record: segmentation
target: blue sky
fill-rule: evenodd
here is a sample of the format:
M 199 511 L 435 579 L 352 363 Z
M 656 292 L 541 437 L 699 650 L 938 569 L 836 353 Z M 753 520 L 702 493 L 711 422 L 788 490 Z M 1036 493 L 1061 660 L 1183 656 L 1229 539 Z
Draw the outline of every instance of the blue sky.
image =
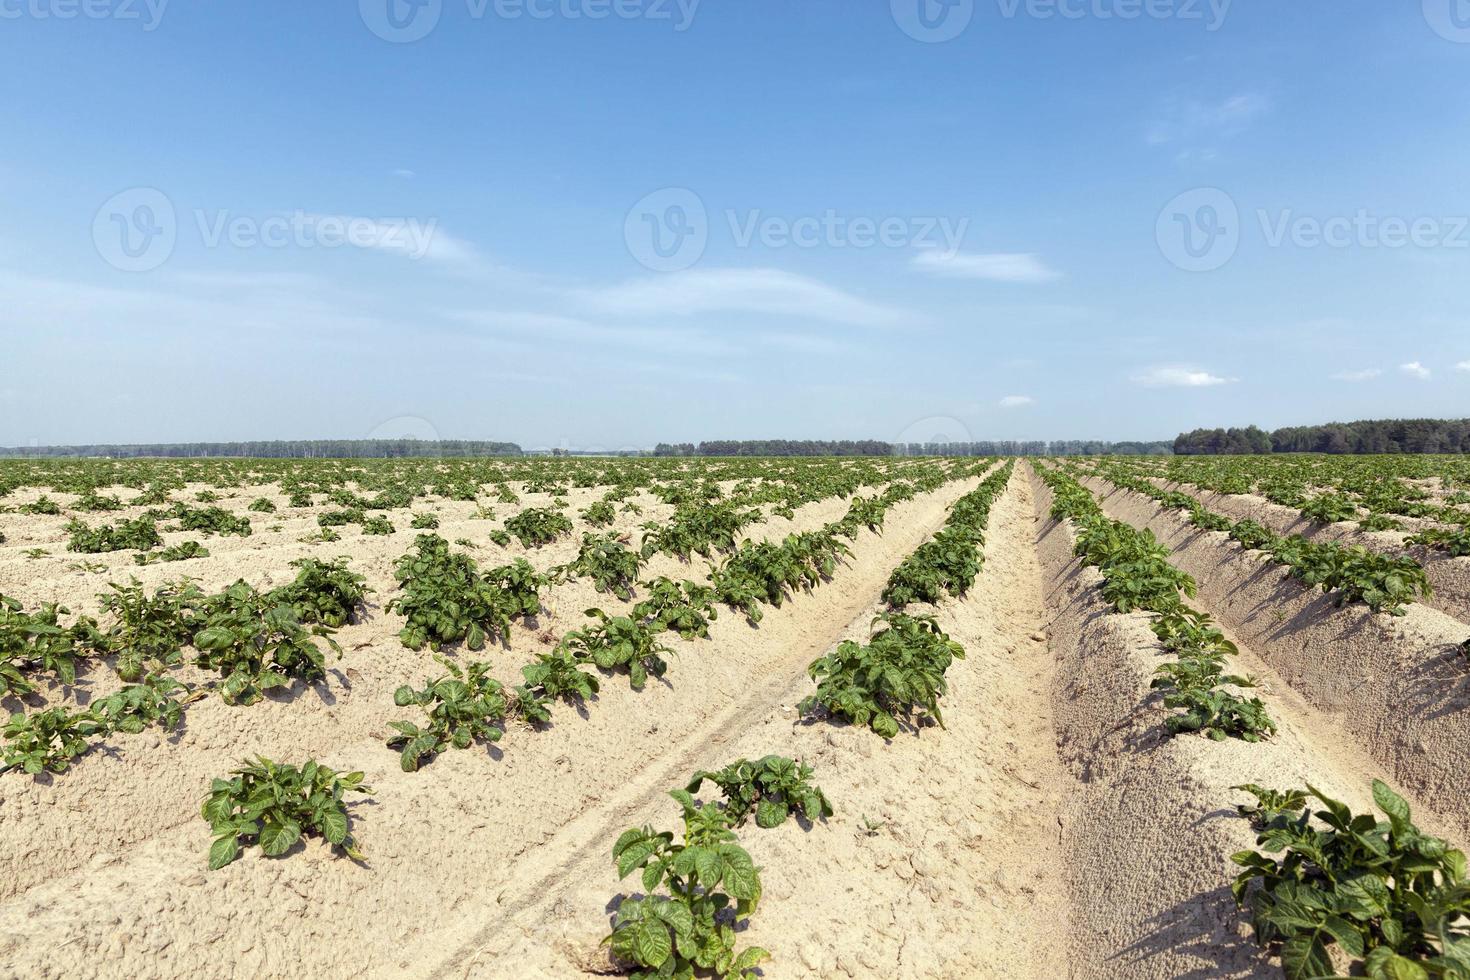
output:
M 1470 0 L 1298 0 L 443 0 L 225 4 L 189 0 L 0 0 L 0 322 L 0 444 L 365 436 L 407 433 L 592 449 L 726 437 L 1163 438 L 1202 424 L 1284 425 L 1363 417 L 1464 415 L 1470 402 L 1470 100 Z

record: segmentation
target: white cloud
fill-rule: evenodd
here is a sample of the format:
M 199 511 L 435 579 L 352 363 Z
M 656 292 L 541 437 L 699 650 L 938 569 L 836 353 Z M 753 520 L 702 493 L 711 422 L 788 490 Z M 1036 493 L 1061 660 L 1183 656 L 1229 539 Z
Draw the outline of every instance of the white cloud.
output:
M 1408 376 L 1420 380 L 1427 380 L 1431 378 L 1432 372 L 1421 363 L 1417 361 L 1402 364 L 1399 369 L 1403 373 Z
M 391 171 L 391 175 L 402 179 L 411 179 L 417 175 L 412 169 L 400 168 Z
M 1011 409 L 1025 407 L 1035 404 L 1035 399 L 1029 396 L 1019 395 L 1008 395 L 999 400 L 999 406 L 1004 409 Z
M 1458 363 L 1455 369 L 1460 372 L 1470 372 L 1470 360 L 1466 360 Z
M 445 319 L 469 328 L 481 335 L 489 335 L 534 345 L 543 345 L 550 341 L 558 341 L 578 346 L 601 345 L 615 348 L 632 347 L 663 354 L 721 357 L 734 355 L 738 349 L 726 340 L 695 330 L 678 330 L 599 323 L 575 317 L 534 311 L 481 309 L 443 311 Z
M 1133 376 L 1132 381 L 1136 384 L 1147 387 L 1210 387 L 1233 383 L 1239 379 L 1221 377 L 1205 371 L 1185 366 L 1161 366 L 1148 369 Z
M 1246 130 L 1256 119 L 1270 111 L 1273 103 L 1263 94 L 1246 92 L 1233 95 L 1219 102 L 1207 102 L 1191 99 L 1172 99 L 1162 109 L 1158 117 L 1149 125 L 1145 138 L 1150 145 L 1161 146 L 1178 142 L 1209 140 L 1232 137 Z M 1213 160 L 1215 150 L 1205 147 L 1183 151 L 1188 155 Z
M 580 298 L 583 305 L 597 312 L 618 316 L 688 316 L 726 312 L 800 317 L 859 326 L 891 326 L 915 321 L 911 314 L 857 297 L 817 280 L 775 269 L 701 269 L 631 281 L 611 288 L 582 292 Z
M 1371 380 L 1380 377 L 1384 372 L 1380 369 L 1366 369 L 1362 370 L 1340 372 L 1330 376 L 1334 380 L 1349 382 L 1361 382 Z
M 1050 268 L 1034 253 L 1008 253 L 978 254 L 948 253 L 937 250 L 927 250 L 916 255 L 911 262 L 911 268 L 938 277 L 1020 283 L 1038 283 L 1052 281 L 1061 278 L 1062 274 Z

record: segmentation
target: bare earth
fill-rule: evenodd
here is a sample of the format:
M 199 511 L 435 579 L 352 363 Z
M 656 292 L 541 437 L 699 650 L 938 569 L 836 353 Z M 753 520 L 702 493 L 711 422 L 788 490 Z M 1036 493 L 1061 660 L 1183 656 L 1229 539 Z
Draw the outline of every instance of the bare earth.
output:
M 614 972 L 600 945 L 617 899 L 637 884 L 618 880 L 609 850 L 627 826 L 673 826 L 677 811 L 665 792 L 736 758 L 780 754 L 807 761 L 838 812 L 828 822 L 741 833 L 765 880 L 765 898 L 740 942 L 770 948 L 767 978 L 1195 978 L 1280 976 L 1280 968 L 1255 949 L 1228 894 L 1232 852 L 1251 846 L 1254 834 L 1234 813 L 1236 783 L 1314 784 L 1364 809 L 1373 775 L 1397 781 L 1425 829 L 1464 841 L 1465 704 L 1446 702 L 1407 725 L 1356 682 L 1371 677 L 1409 698 L 1456 626 L 1445 613 L 1417 606 L 1401 623 L 1324 603 L 1284 587 L 1221 536 L 1181 532 L 1145 498 L 1108 497 L 1109 515 L 1155 530 L 1202 587 L 1196 606 L 1214 615 L 1241 645 L 1242 671 L 1256 674 L 1281 735 L 1265 745 L 1160 737 L 1161 708 L 1148 687 L 1161 653 L 1144 617 L 1112 614 L 1072 554 L 1071 527 L 1051 520 L 1046 487 L 1022 463 L 991 514 L 983 571 L 969 596 L 933 610 L 968 655 L 950 669 L 944 728 L 883 740 L 867 730 L 800 720 L 794 706 L 812 690 L 806 666 L 843 639 L 865 637 L 891 569 L 943 525 L 950 505 L 980 481 L 959 481 L 891 509 L 882 535 L 863 532 L 833 580 L 770 611 L 757 629 L 724 609 L 708 641 L 680 642 L 667 681 L 639 693 L 610 678 L 583 717 L 562 708 L 548 731 L 510 730 L 497 746 L 444 753 L 418 773 L 403 773 L 386 745 L 394 688 L 438 672 L 431 655 L 400 646 L 400 619 L 381 609 L 393 595 L 392 561 L 413 543 L 407 511 L 392 512 L 395 535 L 302 545 L 315 516 L 259 517 L 251 539 L 209 538 L 210 559 L 134 569 L 126 555 L 102 556 L 104 572 L 69 570 L 57 518 L 8 516 L 0 556 L 0 593 L 95 613 L 98 583 L 133 575 L 152 586 L 187 573 L 218 589 L 241 577 L 261 587 L 287 582 L 293 557 L 347 555 L 377 591 L 370 615 L 338 633 L 345 653 L 328 682 L 237 709 L 213 699 L 193 705 L 181 734 L 126 737 L 55 778 L 0 777 L 0 977 L 574 977 Z M 210 830 L 197 811 L 208 781 L 253 754 L 365 771 L 374 796 L 353 808 L 354 831 L 369 859 L 359 866 L 311 840 L 279 860 L 253 849 L 219 872 L 205 870 Z M 580 620 L 585 607 L 627 608 L 583 582 L 556 587 L 539 622 L 514 631 L 512 648 L 485 651 L 503 681 Z M 444 537 L 479 541 L 516 507 L 480 521 L 469 504 L 437 503 Z M 845 513 L 846 501 L 828 499 L 753 529 L 756 538 L 816 527 Z M 497 564 L 523 553 L 542 570 L 576 555 L 573 538 L 533 552 L 484 544 L 476 559 Z M 657 556 L 645 574 L 700 578 L 703 570 Z M 117 684 L 100 670 L 69 696 L 83 702 Z M 619 517 L 619 531 L 672 510 L 647 497 L 642 518 Z M 592 490 L 572 492 L 572 512 L 598 498 Z M 31 561 L 22 552 L 39 545 L 54 556 Z

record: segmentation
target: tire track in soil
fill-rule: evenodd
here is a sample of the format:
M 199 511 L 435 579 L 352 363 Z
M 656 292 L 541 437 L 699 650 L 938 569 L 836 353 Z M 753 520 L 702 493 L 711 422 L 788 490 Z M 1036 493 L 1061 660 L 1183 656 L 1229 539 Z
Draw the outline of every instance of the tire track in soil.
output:
M 636 879 L 619 882 L 608 853 L 611 840 L 629 825 L 676 826 L 678 808 L 664 795 L 698 769 L 717 768 L 737 758 L 779 754 L 809 762 L 837 811 L 832 819 L 804 829 L 792 821 L 774 830 L 743 827 L 739 839 L 763 869 L 766 895 L 739 944 L 766 946 L 776 957 L 762 966 L 768 978 L 803 977 L 998 978 L 1065 976 L 1065 950 L 1053 939 L 1067 921 L 1065 880 L 1054 859 L 1060 837 L 1055 813 L 1064 787 L 1048 702 L 1052 664 L 1038 631 L 1044 612 L 1029 485 L 1019 474 L 993 507 L 984 568 L 967 598 L 911 612 L 936 612 L 944 629 L 967 648 L 967 656 L 950 667 L 944 707 L 948 729 L 932 727 L 885 742 L 870 732 L 835 723 L 800 724 L 790 707 L 812 690 L 804 670 L 787 679 L 778 696 L 744 713 L 729 742 L 707 740 L 688 746 L 650 793 L 606 827 L 603 837 L 559 867 L 538 899 L 500 918 L 477 935 L 478 949 L 441 969 L 440 976 L 499 977 L 542 978 L 608 973 L 614 966 L 597 946 L 610 921 L 609 898 L 636 891 Z M 866 638 L 876 601 L 849 623 L 841 638 Z

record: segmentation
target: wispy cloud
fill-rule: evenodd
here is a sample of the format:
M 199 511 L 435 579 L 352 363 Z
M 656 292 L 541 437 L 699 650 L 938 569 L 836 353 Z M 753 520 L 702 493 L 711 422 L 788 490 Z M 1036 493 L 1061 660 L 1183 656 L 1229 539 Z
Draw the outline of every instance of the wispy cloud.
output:
M 1035 399 L 1029 396 L 1021 395 L 1009 395 L 1000 399 L 999 406 L 1004 409 L 1013 409 L 1030 406 L 1035 404 Z
M 1052 281 L 1062 277 L 1061 273 L 1050 268 L 1035 253 L 1003 253 L 981 254 L 949 253 L 936 250 L 928 250 L 920 253 L 911 260 L 911 268 L 938 277 L 1020 283 L 1039 283 Z
M 914 322 L 915 316 L 900 310 L 866 300 L 814 279 L 776 269 L 707 269 L 635 280 L 606 289 L 583 291 L 578 299 L 589 310 L 612 316 L 691 316 L 723 312 L 789 316 L 859 326 L 882 327 Z
M 1466 360 L 1458 363 L 1455 369 L 1460 372 L 1465 372 L 1470 373 L 1470 360 Z
M 1174 98 L 1168 101 L 1146 129 L 1145 141 L 1152 146 L 1187 145 L 1178 155 L 1181 162 L 1214 160 L 1218 153 L 1212 144 L 1238 135 L 1272 108 L 1272 101 L 1262 93 L 1246 92 L 1236 94 L 1219 101 Z
M 1404 374 L 1412 378 L 1419 380 L 1429 380 L 1432 375 L 1432 371 L 1417 361 L 1401 364 L 1399 370 Z
M 1132 378 L 1133 383 L 1146 387 L 1210 387 L 1234 383 L 1240 379 L 1217 376 L 1207 371 L 1187 366 L 1174 365 L 1153 367 L 1135 374 Z
M 524 310 L 477 309 L 444 311 L 442 316 L 449 321 L 483 336 L 492 335 L 543 347 L 550 342 L 563 342 L 581 347 L 600 346 L 613 348 L 634 347 L 649 352 L 673 355 L 693 355 L 711 357 L 727 357 L 737 352 L 737 348 L 728 341 L 697 330 L 678 330 L 596 322 L 573 316 Z
M 1334 380 L 1353 383 L 1371 380 L 1382 376 L 1384 372 L 1379 368 L 1340 372 L 1330 376 Z

